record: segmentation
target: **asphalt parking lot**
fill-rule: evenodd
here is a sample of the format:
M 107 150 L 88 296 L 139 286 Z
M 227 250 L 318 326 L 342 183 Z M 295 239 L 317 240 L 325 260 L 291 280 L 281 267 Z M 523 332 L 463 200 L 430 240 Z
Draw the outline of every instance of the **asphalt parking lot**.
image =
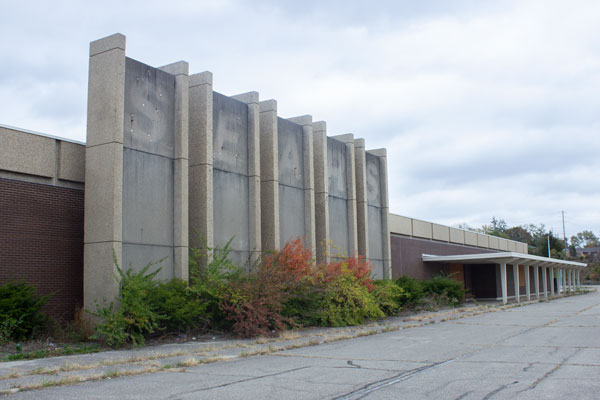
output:
M 431 324 L 289 350 L 274 351 L 269 354 L 245 357 L 156 373 L 120 377 L 17 393 L 9 397 L 18 399 L 346 399 L 599 399 L 600 388 L 600 292 L 585 294 L 552 300 Z

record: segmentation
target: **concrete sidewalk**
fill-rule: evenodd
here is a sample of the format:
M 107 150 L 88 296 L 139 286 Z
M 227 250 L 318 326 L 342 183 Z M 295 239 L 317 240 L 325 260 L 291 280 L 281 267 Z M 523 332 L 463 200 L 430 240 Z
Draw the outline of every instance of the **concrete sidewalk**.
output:
M 261 338 L 253 340 L 236 340 L 171 344 L 132 350 L 113 351 L 86 355 L 81 355 L 25 361 L 0 363 L 0 389 L 4 394 L 27 391 L 21 394 L 27 398 L 34 398 L 38 395 L 50 395 L 47 388 L 54 386 L 64 386 L 52 390 L 65 390 L 65 386 L 80 382 L 112 380 L 119 377 L 157 373 L 185 372 L 209 367 L 199 365 L 220 362 L 226 370 L 228 364 L 220 361 L 239 360 L 255 355 L 283 355 L 295 351 L 319 352 L 312 346 L 381 333 L 408 330 L 418 332 L 426 326 L 433 324 L 428 330 L 441 331 L 458 326 L 462 328 L 469 327 L 472 322 L 489 315 L 493 317 L 494 324 L 503 326 L 503 330 L 514 331 L 514 325 L 521 326 L 529 320 L 534 325 L 541 321 L 534 313 L 542 311 L 544 323 L 560 324 L 556 319 L 562 315 L 581 312 L 577 306 L 572 310 L 566 306 L 583 303 L 588 307 L 597 307 L 600 301 L 598 292 L 586 295 L 564 298 L 541 303 L 536 302 L 493 306 L 474 306 L 404 317 L 390 318 L 371 325 L 349 328 L 312 329 L 301 331 L 285 332 L 278 338 Z M 433 359 L 447 360 L 445 351 L 439 349 Z M 414 361 L 418 368 L 428 365 L 427 360 Z M 423 353 L 434 348 L 423 349 Z M 547 314 L 557 315 L 551 318 Z

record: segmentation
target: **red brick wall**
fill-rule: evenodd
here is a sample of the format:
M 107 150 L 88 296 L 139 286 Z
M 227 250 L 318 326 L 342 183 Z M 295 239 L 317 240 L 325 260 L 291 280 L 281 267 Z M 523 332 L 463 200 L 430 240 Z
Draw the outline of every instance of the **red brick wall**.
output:
M 47 303 L 45 310 L 54 317 L 71 319 L 76 307 L 82 305 L 83 287 L 83 241 L 84 191 L 80 190 L 0 178 L 0 284 L 8 282 L 26 282 L 35 286 L 40 294 L 54 293 Z

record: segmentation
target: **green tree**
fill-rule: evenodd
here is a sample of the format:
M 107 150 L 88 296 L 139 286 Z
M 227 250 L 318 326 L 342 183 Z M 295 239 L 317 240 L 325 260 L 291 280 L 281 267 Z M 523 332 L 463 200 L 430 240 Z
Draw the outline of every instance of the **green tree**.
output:
M 576 248 L 583 248 L 596 247 L 600 246 L 600 240 L 593 232 L 588 230 L 583 230 L 585 231 L 580 232 L 575 235 L 571 236 L 571 244 Z

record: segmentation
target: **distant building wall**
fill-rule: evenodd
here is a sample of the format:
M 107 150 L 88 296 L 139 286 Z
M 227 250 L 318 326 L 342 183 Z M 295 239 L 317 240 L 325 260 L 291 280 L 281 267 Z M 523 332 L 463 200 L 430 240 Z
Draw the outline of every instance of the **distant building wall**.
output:
M 84 201 L 83 182 L 85 158 L 85 147 L 81 144 L 12 128 L 0 126 L 0 148 L 2 152 L 0 159 L 0 284 L 8 282 L 24 282 L 34 285 L 38 294 L 51 295 L 45 309 L 52 317 L 72 319 L 76 308 L 83 304 L 83 211 Z

